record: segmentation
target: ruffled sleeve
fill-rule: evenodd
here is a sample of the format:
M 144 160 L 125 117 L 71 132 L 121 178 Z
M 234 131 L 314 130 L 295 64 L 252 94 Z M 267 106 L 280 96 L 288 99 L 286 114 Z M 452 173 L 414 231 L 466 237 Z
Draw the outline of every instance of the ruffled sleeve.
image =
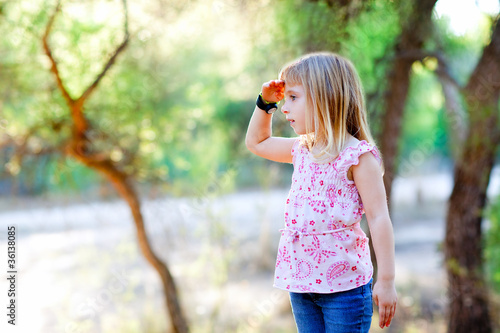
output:
M 367 152 L 371 152 L 375 157 L 381 168 L 382 166 L 382 162 L 379 151 L 376 146 L 370 144 L 364 140 L 362 140 L 355 146 L 346 148 L 346 149 L 343 153 L 341 167 L 342 176 L 347 183 L 352 184 L 355 182 L 350 180 L 349 180 L 347 176 L 347 172 L 351 166 L 359 164 L 359 157 Z

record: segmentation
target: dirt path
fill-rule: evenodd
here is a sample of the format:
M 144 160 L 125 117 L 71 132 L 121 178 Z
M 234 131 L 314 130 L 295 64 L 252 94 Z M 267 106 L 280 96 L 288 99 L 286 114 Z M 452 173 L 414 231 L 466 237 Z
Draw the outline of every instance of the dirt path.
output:
M 1 226 L 16 224 L 18 232 L 18 324 L 15 331 L 2 320 L 0 327 L 1 332 L 163 332 L 167 326 L 157 277 L 138 252 L 133 226 L 126 206 L 120 201 L 104 203 L 83 203 L 0 213 Z M 215 199 L 162 199 L 146 201 L 143 208 L 148 226 L 148 232 L 158 253 L 169 263 L 182 291 L 182 300 L 195 332 L 294 332 L 287 294 L 272 288 L 272 271 L 281 222 L 286 190 L 274 190 L 267 192 L 240 192 Z M 392 216 L 396 242 L 397 283 L 400 299 L 397 318 L 389 332 L 399 332 L 414 327 L 413 332 L 440 332 L 444 330 L 445 294 L 445 279 L 439 246 L 444 236 L 445 201 L 451 188 L 451 179 L 448 174 L 422 179 L 400 179 L 395 182 Z M 7 283 L 3 278 L 0 284 L 2 304 L 6 304 Z M 1 233 L 0 248 L 6 248 L 6 232 Z

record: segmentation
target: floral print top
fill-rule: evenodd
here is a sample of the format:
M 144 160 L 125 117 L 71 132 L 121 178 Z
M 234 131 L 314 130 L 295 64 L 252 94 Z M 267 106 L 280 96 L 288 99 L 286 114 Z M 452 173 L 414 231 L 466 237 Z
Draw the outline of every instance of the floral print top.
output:
M 358 191 L 353 181 L 349 180 L 347 174 L 350 167 L 359 163 L 359 158 L 362 154 L 370 152 L 381 162 L 377 148 L 365 141 L 359 141 L 355 146 L 347 147 L 330 163 L 316 163 L 311 160 L 309 150 L 297 140 L 292 149 L 294 169 L 291 188 L 285 206 L 285 226 L 281 233 L 275 269 L 274 283 L 275 287 L 293 292 L 329 293 L 349 290 L 369 283 L 373 273 L 367 236 L 359 226 L 364 210 Z

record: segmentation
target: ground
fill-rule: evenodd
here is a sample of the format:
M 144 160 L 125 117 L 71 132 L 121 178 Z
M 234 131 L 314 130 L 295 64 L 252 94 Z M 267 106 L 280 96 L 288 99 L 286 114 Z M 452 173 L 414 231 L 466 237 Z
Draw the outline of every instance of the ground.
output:
M 119 200 L 99 202 L 58 199 L 56 203 L 39 198 L 30 200 L 6 199 L 0 203 L 2 227 L 14 224 L 17 229 L 18 309 L 17 325 L 14 329 L 3 320 L 0 325 L 2 332 L 107 332 L 165 332 L 168 325 L 159 278 L 138 250 L 133 224 L 126 205 Z M 182 304 L 194 332 L 295 332 L 287 293 L 272 288 L 273 269 L 287 189 L 275 189 L 267 191 L 248 191 L 216 196 L 207 193 L 197 198 L 168 198 L 145 199 L 143 206 L 148 232 L 155 250 L 168 264 L 177 282 Z M 451 175 L 439 174 L 435 176 L 400 178 L 395 181 L 391 206 L 396 244 L 397 285 L 399 300 L 397 313 L 392 326 L 383 332 L 446 332 L 446 280 L 442 265 L 441 243 L 444 236 L 446 199 L 451 189 Z M 0 281 L 2 304 L 6 303 L 7 282 Z M 6 248 L 6 231 L 1 231 L 0 248 Z M 378 320 L 375 312 L 372 332 L 382 332 L 377 327 Z

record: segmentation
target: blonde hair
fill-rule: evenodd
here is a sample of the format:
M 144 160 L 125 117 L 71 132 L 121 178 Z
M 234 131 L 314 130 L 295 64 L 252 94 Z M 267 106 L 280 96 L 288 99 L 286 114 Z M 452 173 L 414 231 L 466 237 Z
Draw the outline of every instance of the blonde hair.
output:
M 285 81 L 285 84 L 295 85 L 300 84 L 304 88 L 308 107 L 306 112 L 312 112 L 313 118 L 310 113 L 306 118 L 314 121 L 314 131 L 310 131 L 311 127 L 310 121 L 306 121 L 306 134 L 301 137 L 303 144 L 307 145 L 310 151 L 315 147 L 314 159 L 319 162 L 327 162 L 339 155 L 346 143 L 347 133 L 360 140 L 364 140 L 374 145 L 375 143 L 369 130 L 361 82 L 353 64 L 348 60 L 334 53 L 321 52 L 309 54 L 285 66 L 279 74 L 280 79 Z

